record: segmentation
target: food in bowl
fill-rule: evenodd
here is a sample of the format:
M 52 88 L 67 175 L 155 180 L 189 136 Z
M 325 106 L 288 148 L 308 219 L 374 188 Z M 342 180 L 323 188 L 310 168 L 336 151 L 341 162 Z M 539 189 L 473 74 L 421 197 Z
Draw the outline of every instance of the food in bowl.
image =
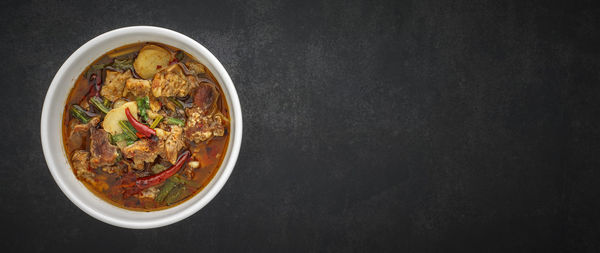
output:
M 144 42 L 124 46 L 108 52 L 91 64 L 79 76 L 69 94 L 65 104 L 62 122 L 62 135 L 64 148 L 74 174 L 89 190 L 102 199 L 118 207 L 139 211 L 152 211 L 165 209 L 181 203 L 197 194 L 209 183 L 220 167 L 229 142 L 230 124 L 229 109 L 222 89 L 211 72 L 189 54 L 172 46 L 158 43 Z

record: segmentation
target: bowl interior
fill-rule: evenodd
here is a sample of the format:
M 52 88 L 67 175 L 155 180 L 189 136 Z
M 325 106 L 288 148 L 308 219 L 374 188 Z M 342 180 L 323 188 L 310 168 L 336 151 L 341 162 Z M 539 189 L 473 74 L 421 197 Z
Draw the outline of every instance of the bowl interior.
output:
M 242 124 L 239 100 L 231 79 L 219 61 L 205 48 L 185 35 L 163 28 L 142 26 L 122 28 L 105 33 L 89 41 L 71 55 L 61 67 L 54 78 L 47 93 L 42 112 L 41 125 L 41 135 L 44 154 L 49 168 L 56 182 L 69 199 L 85 212 L 100 220 L 116 226 L 131 228 L 149 228 L 167 225 L 188 217 L 203 207 L 215 196 L 225 183 L 232 171 L 236 161 L 241 143 Z M 190 199 L 169 209 L 149 212 L 132 211 L 117 207 L 99 198 L 91 192 L 76 178 L 71 169 L 62 143 L 61 130 L 62 126 L 61 122 L 63 110 L 68 94 L 78 77 L 87 66 L 107 52 L 120 46 L 139 42 L 157 42 L 173 46 L 185 51 L 194 57 L 211 71 L 221 86 L 229 107 L 231 120 L 229 144 L 222 164 L 212 181 L 200 192 Z

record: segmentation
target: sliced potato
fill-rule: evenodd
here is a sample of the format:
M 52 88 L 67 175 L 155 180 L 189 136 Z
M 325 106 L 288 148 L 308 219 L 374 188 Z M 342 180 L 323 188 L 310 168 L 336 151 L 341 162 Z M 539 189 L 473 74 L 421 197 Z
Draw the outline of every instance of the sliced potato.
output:
M 135 70 L 139 76 L 145 79 L 151 79 L 160 68 L 168 66 L 169 63 L 173 55 L 167 50 L 161 47 L 154 45 L 145 45 L 140 51 L 133 64 Z
M 137 112 L 137 106 L 136 102 L 128 102 L 117 108 L 110 110 L 106 115 L 102 124 L 103 129 L 113 135 L 121 133 L 123 131 L 119 125 L 119 121 L 123 120 L 127 120 L 127 117 L 125 113 L 125 109 L 128 108 L 134 118 L 138 119 Z
M 123 99 L 119 99 L 113 103 L 113 108 L 118 108 L 120 107 L 127 102 L 127 101 Z

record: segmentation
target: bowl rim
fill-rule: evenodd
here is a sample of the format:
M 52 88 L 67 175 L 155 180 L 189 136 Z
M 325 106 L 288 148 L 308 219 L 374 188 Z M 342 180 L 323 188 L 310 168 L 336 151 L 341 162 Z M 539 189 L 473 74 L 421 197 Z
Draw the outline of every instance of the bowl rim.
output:
M 109 224 L 125 228 L 144 229 L 165 226 L 187 218 L 201 209 L 216 196 L 230 176 L 237 161 L 243 134 L 241 105 L 234 85 L 229 75 L 223 66 L 211 52 L 199 43 L 185 35 L 169 29 L 153 26 L 131 26 L 111 30 L 95 37 L 84 44 L 68 57 L 56 73 L 48 89 L 43 103 L 40 126 L 42 148 L 47 165 L 55 181 L 63 193 L 78 207 L 86 213 L 99 220 Z M 59 150 L 52 149 L 51 145 L 53 145 L 49 139 L 51 134 L 47 127 L 50 123 L 49 118 L 51 101 L 57 95 L 58 83 L 66 74 L 67 69 L 78 59 L 82 57 L 94 47 L 102 44 L 103 42 L 136 32 L 141 33 L 153 33 L 168 37 L 198 51 L 212 66 L 211 71 L 222 79 L 220 83 L 221 87 L 228 96 L 228 101 L 230 105 L 230 116 L 235 124 L 231 125 L 228 151 L 216 175 L 210 180 L 211 188 L 207 186 L 185 203 L 199 196 L 205 191 L 204 195 L 191 205 L 174 213 L 163 216 L 150 220 L 129 220 L 112 216 L 102 212 L 74 194 L 63 178 L 58 173 L 58 163 L 52 155 L 56 152 L 62 152 L 64 157 L 64 147 Z M 116 207 L 128 213 L 133 211 Z M 181 204 L 166 210 L 177 208 Z

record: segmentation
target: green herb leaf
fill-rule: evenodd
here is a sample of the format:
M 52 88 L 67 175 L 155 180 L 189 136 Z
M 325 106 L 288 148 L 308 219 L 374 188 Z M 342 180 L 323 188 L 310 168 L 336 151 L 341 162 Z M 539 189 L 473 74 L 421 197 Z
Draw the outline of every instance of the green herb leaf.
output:
M 170 191 L 168 195 L 165 199 L 165 203 L 168 205 L 174 204 L 175 202 L 179 201 L 182 194 L 185 189 L 185 186 L 181 184 L 180 184 Z
M 149 121 L 147 113 L 147 110 L 150 109 L 149 98 L 150 97 L 146 96 L 144 97 L 140 97 L 136 99 L 137 104 L 139 113 L 144 122 L 148 122 Z
M 163 185 L 159 190 L 160 190 L 156 197 L 155 196 L 155 201 L 162 203 L 168 195 L 171 190 L 178 184 L 169 178 L 166 181 Z

